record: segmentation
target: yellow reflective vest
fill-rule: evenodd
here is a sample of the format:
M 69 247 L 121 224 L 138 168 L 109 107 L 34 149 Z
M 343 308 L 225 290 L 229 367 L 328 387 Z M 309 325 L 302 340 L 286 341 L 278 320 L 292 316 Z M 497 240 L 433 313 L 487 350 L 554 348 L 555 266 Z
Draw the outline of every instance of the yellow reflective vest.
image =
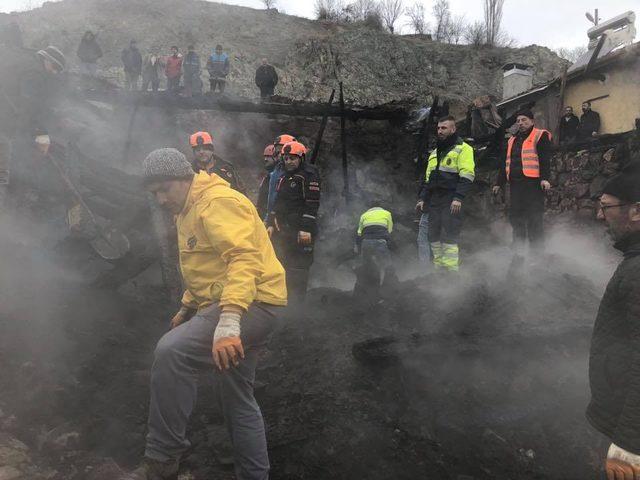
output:
M 364 229 L 368 227 L 375 226 L 383 227 L 387 229 L 388 233 L 392 233 L 393 229 L 393 223 L 392 216 L 390 212 L 380 207 L 375 207 L 370 209 L 361 215 L 357 232 L 358 236 L 362 236 Z

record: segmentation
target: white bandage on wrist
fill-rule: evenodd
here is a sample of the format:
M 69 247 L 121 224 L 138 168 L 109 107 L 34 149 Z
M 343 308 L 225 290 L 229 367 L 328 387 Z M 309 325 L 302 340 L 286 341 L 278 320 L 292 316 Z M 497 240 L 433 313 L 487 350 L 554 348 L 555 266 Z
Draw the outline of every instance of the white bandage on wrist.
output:
M 607 458 L 620 460 L 631 465 L 640 466 L 640 455 L 634 454 L 623 449 L 612 443 L 608 451 Z
M 222 338 L 233 337 L 240 337 L 240 327 L 241 313 L 230 311 L 224 311 L 219 315 L 219 320 L 214 333 L 214 342 L 215 342 Z

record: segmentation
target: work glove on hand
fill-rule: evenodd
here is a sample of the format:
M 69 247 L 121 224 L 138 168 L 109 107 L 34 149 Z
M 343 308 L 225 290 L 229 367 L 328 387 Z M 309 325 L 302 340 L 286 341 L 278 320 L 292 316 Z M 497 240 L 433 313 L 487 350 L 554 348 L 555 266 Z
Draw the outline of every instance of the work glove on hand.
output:
M 311 233 L 302 231 L 298 231 L 298 243 L 303 246 L 307 246 L 311 245 L 312 241 L 312 237 Z
M 228 369 L 230 365 L 237 366 L 241 358 L 244 359 L 244 352 L 240 336 L 240 327 L 241 313 L 227 310 L 221 312 L 214 334 L 212 351 L 214 362 L 220 371 Z
M 605 470 L 606 469 L 607 480 L 640 480 L 640 456 L 627 451 L 612 443 L 608 451 Z
M 183 306 L 173 317 L 170 322 L 170 328 L 173 329 L 189 320 L 193 316 L 194 310 L 187 307 Z

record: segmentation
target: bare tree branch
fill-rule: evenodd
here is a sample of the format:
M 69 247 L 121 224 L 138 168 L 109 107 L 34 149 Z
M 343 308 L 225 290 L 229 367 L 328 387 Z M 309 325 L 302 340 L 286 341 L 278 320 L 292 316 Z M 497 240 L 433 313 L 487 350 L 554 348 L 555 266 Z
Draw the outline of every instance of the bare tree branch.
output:
M 403 11 L 403 0 L 382 0 L 380 4 L 380 15 L 383 21 L 384 25 L 388 28 L 391 33 L 394 33 L 394 26 L 397 21 L 401 15 Z
M 417 2 L 407 9 L 405 13 L 408 18 L 409 16 L 409 24 L 415 33 L 420 34 L 426 34 L 428 31 L 428 23 L 426 19 L 425 5 L 421 3 Z
M 262 2 L 267 10 L 269 10 L 275 8 L 276 4 L 276 0 L 262 0 Z
M 446 36 L 451 19 L 451 14 L 448 0 L 437 0 L 433 6 L 432 11 L 435 21 L 434 36 L 434 40 L 442 42 L 446 40 Z
M 587 47 L 583 46 L 579 46 L 571 48 L 562 47 L 555 50 L 555 52 L 558 56 L 574 63 L 583 55 L 588 51 Z
M 484 16 L 485 20 L 486 42 L 488 46 L 497 46 L 499 38 L 504 0 L 484 0 Z

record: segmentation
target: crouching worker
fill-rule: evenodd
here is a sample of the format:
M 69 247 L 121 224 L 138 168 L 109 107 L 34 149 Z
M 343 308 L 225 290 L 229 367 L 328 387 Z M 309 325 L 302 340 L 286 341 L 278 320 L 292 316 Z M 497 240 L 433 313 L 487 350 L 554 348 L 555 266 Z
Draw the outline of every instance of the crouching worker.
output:
M 354 296 L 378 296 L 381 286 L 397 279 L 391 260 L 391 252 L 393 248 L 391 237 L 393 230 L 393 221 L 391 213 L 376 205 L 371 208 L 361 215 L 357 232 L 355 249 L 360 258 L 356 272 L 357 278 L 354 290 Z
M 197 373 L 216 370 L 216 384 L 233 446 L 236 478 L 243 480 L 263 480 L 269 477 L 269 464 L 263 417 L 254 397 L 253 385 L 259 352 L 275 328 L 280 309 L 287 301 L 284 270 L 276 257 L 264 225 L 250 201 L 218 176 L 203 172 L 196 174 L 183 154 L 174 149 L 160 149 L 151 153 L 144 162 L 145 184 L 161 206 L 176 216 L 180 263 L 185 289 L 181 308 L 171 321 L 171 330 L 158 341 L 151 373 L 148 431 L 144 463 L 135 473 L 135 479 L 163 479 L 176 478 L 180 456 L 190 446 L 186 436 L 187 423 L 196 403 Z

